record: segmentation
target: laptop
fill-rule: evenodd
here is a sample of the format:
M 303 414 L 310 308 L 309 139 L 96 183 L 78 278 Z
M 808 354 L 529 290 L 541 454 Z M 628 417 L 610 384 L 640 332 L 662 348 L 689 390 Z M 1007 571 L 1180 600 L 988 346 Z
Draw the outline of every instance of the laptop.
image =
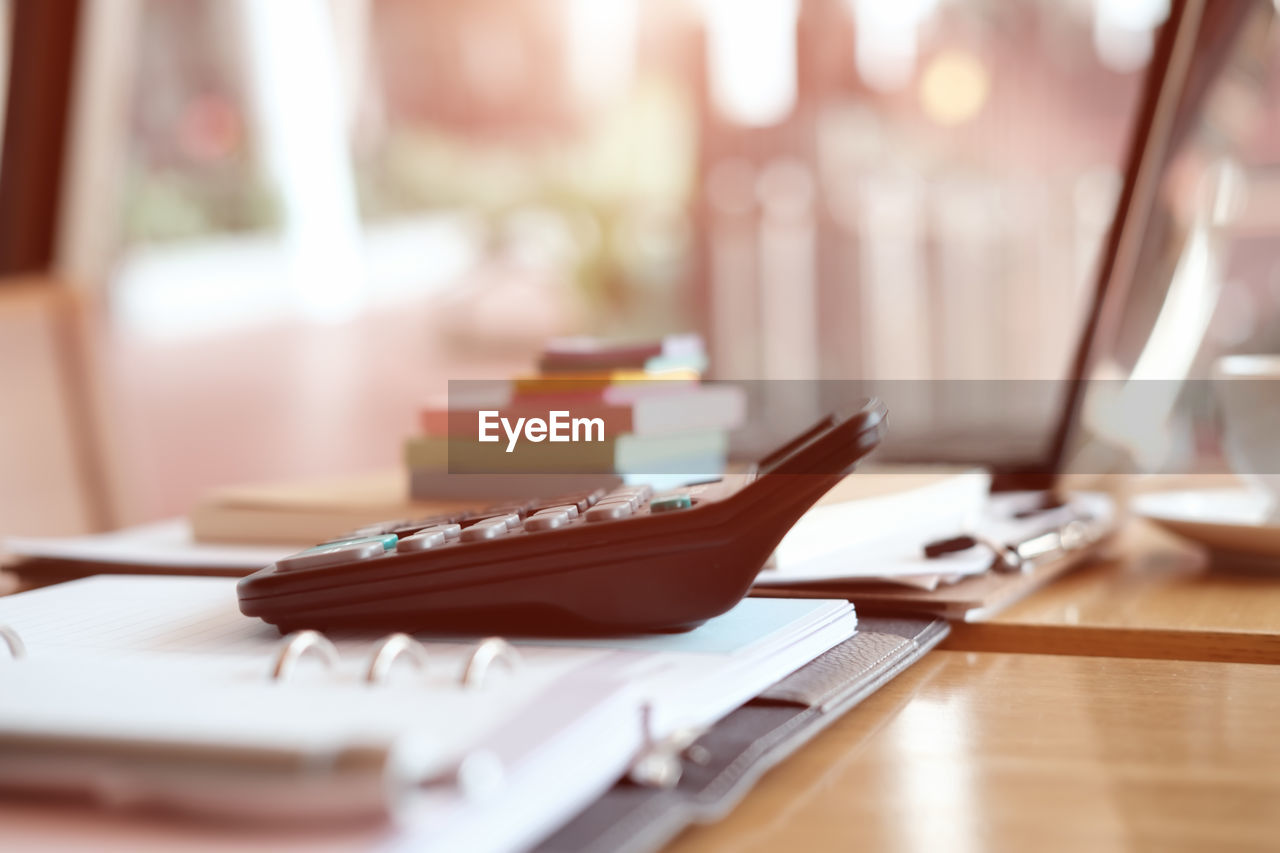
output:
M 863 614 L 906 612 L 975 621 L 991 615 L 1099 554 L 1117 527 L 1120 514 L 1114 500 L 1102 494 L 1081 495 L 1068 487 L 1142 469 L 1133 457 L 1159 424 L 1142 424 L 1139 417 L 1124 414 L 1117 390 L 1128 386 L 1128 402 L 1151 410 L 1155 395 L 1177 396 L 1181 384 L 1127 382 L 1143 378 L 1144 353 L 1156 333 L 1159 309 L 1170 289 L 1169 259 L 1187 251 L 1187 230 L 1169 226 L 1169 185 L 1180 157 L 1197 143 L 1206 103 L 1227 68 L 1249 64 L 1247 29 L 1265 29 L 1275 14 L 1270 3 L 1209 3 L 1202 0 L 1174 2 L 1156 40 L 1139 99 L 1112 224 L 1101 247 L 1094 282 L 1067 375 L 1063 380 L 906 380 L 831 382 L 819 397 L 863 393 L 884 399 L 889 408 L 889 432 L 878 461 L 980 466 L 993 474 L 988 514 L 1015 523 L 1018 541 L 989 543 L 1012 551 L 1013 566 L 993 562 L 993 570 L 925 590 L 897 583 L 813 581 L 757 587 L 753 594 L 787 596 L 847 595 Z M 938 428 L 939 413 L 983 411 L 992 415 L 982 427 Z M 1004 419 L 1007 412 L 1053 413 L 1032 430 Z M 1168 361 L 1188 365 L 1200 341 L 1187 342 L 1191 352 Z M 1126 418 L 1137 434 L 1126 436 L 1112 422 Z M 929 421 L 927 428 L 914 430 L 914 421 Z

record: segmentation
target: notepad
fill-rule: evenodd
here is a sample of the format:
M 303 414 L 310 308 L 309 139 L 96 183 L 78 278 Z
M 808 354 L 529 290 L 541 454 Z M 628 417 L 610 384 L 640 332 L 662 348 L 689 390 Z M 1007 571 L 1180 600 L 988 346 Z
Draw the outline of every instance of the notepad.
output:
M 129 568 L 136 572 L 152 569 L 161 572 L 191 574 L 246 574 L 311 544 L 314 540 L 300 540 L 294 544 L 272 545 L 205 543 L 196 541 L 190 523 L 185 519 L 177 518 L 129 527 L 109 532 L 67 537 L 7 537 L 0 546 L 10 556 L 43 561 L 73 562 L 105 567 L 119 566 Z
M 799 520 L 781 541 L 770 562 L 755 583 L 760 587 L 829 581 L 891 583 L 926 589 L 990 570 L 991 554 L 983 548 L 926 560 L 921 545 L 974 530 L 982 521 L 988 505 L 991 476 L 987 471 L 972 469 L 935 473 L 862 473 L 849 477 Z
M 424 636 L 426 667 L 394 666 L 380 684 L 367 682 L 368 663 L 381 638 L 368 635 L 332 636 L 339 662 L 328 668 L 303 657 L 284 683 L 268 678 L 281 639 L 270 626 L 239 615 L 231 579 L 111 576 L 92 578 L 0 599 L 0 622 L 19 632 L 28 654 L 0 667 L 0 743 L 7 758 L 0 770 L 0 787 L 94 788 L 116 773 L 114 788 L 180 808 L 242 815 L 259 808 L 318 819 L 348 808 L 384 809 L 440 849 L 502 849 L 526 844 L 552 829 L 613 783 L 647 745 L 684 728 L 706 726 L 852 634 L 857 621 L 850 605 L 840 601 L 747 600 L 732 611 L 684 634 L 602 640 L 514 641 L 521 664 L 491 673 L 478 688 L 459 684 L 476 638 Z M 484 777 L 488 765 L 489 784 L 464 783 L 467 775 Z

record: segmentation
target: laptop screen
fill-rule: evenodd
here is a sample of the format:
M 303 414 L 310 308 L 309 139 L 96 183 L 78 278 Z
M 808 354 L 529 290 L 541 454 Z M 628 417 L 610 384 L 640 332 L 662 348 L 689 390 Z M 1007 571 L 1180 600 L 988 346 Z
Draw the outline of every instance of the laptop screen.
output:
M 1089 475 L 1139 471 L 1195 472 L 1220 468 L 1218 422 L 1210 379 L 1215 361 L 1225 353 L 1280 351 L 1280 124 L 1280 34 L 1275 5 L 1264 0 L 1230 3 L 1185 0 L 1171 4 L 1147 69 L 1144 90 L 1136 102 L 1130 146 L 1110 228 L 1100 248 L 1091 292 L 1081 299 L 1079 315 L 1063 308 L 1060 331 L 1076 338 L 1076 353 L 1057 372 L 1029 369 L 1003 374 L 1030 378 L 873 383 L 872 391 L 889 400 L 894 422 L 885 456 L 894 459 L 981 463 L 993 467 L 1004 487 L 1046 488 L 1062 473 Z M 1019 324 L 1014 318 L 1002 333 L 1017 338 Z
M 1180 34 L 1170 34 L 1159 97 L 1164 103 L 1153 104 L 1139 170 L 1131 176 L 1127 211 L 1109 247 L 1110 264 L 1077 366 L 1088 381 L 1076 387 L 1070 421 L 1057 449 L 1061 470 L 1084 474 L 1137 471 L 1194 472 L 1216 469 L 1220 443 L 1212 377 L 1216 360 L 1226 354 L 1280 351 L 1280 111 L 1280 27 L 1271 2 L 1207 3 L 1191 0 L 1175 9 Z
M 1054 469 L 1054 441 L 1070 391 L 1075 353 L 1094 299 L 1100 261 L 1134 160 L 1131 141 L 1143 135 L 1146 101 L 1159 86 L 1168 57 L 1166 33 L 1179 18 L 1181 3 L 958 2 L 922 5 L 921 19 L 897 24 L 905 40 L 897 47 L 874 34 L 891 23 L 887 3 L 856 4 L 851 69 L 823 59 L 815 34 L 838 31 L 802 20 L 800 45 L 808 76 L 800 81 L 805 132 L 813 143 L 811 174 L 797 157 L 765 168 L 749 196 L 740 191 L 749 174 L 740 139 L 708 130 L 706 220 L 710 328 L 758 328 L 758 335 L 712 335 L 716 376 L 734 380 L 750 377 L 760 416 L 749 423 L 772 433 L 741 453 L 749 457 L 860 394 L 880 396 L 889 406 L 891 427 L 878 458 L 885 461 L 976 463 L 1048 476 Z M 841 98 L 820 97 L 821 80 L 850 78 Z M 760 280 L 758 296 L 743 283 Z

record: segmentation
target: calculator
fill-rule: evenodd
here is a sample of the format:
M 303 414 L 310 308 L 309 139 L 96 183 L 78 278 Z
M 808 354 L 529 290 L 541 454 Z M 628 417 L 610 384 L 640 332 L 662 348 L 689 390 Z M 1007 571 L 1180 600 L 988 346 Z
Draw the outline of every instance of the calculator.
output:
M 288 632 L 302 629 L 550 634 L 606 634 L 684 630 L 728 611 L 744 597 L 779 541 L 801 515 L 879 444 L 886 427 L 886 406 L 874 399 L 832 414 L 761 460 L 747 473 L 657 493 L 642 485 L 530 501 L 474 512 L 373 524 L 277 561 L 238 582 L 239 610 Z

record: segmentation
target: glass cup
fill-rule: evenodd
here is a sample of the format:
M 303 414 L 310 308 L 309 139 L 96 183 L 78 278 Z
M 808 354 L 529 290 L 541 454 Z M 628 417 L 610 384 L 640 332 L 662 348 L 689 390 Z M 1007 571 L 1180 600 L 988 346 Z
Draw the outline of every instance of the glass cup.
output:
M 1218 359 L 1214 367 L 1215 391 L 1224 416 L 1224 452 L 1231 469 L 1254 489 L 1265 496 L 1267 503 L 1263 523 L 1280 525 L 1280 355 L 1232 355 Z

